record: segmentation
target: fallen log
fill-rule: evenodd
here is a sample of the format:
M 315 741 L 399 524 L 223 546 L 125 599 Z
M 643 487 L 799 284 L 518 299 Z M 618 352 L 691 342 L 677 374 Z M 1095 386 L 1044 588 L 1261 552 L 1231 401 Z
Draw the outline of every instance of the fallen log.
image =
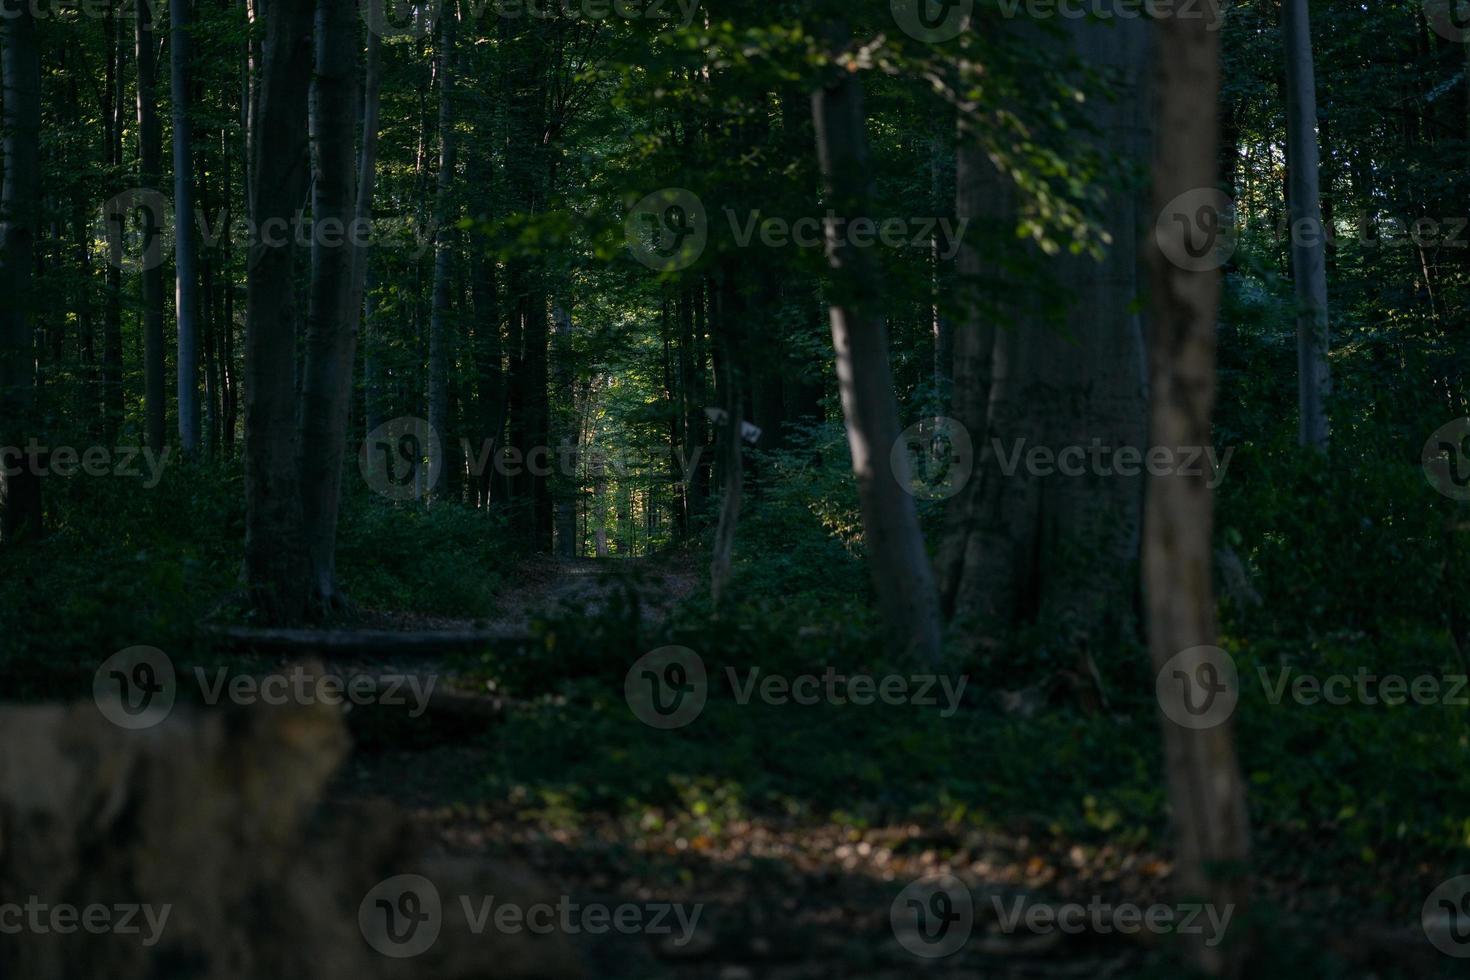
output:
M 331 657 L 360 656 L 364 657 L 423 656 L 480 651 L 489 648 L 525 648 L 540 641 L 528 630 L 514 629 L 401 631 L 377 629 L 334 630 L 281 629 L 217 626 L 204 628 L 204 635 L 213 642 L 234 649 L 248 649 L 256 652 Z

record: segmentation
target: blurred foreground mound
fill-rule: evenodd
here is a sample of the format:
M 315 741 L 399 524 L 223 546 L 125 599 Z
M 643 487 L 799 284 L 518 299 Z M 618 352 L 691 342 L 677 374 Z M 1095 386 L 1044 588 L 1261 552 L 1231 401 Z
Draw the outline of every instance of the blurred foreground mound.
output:
M 319 980 L 425 977 L 571 978 L 583 972 L 565 937 L 467 928 L 459 896 L 495 896 L 497 904 L 556 901 L 523 872 L 492 863 L 459 861 L 439 855 L 388 805 L 338 809 L 323 805 L 325 787 L 348 753 L 348 738 L 338 709 L 318 705 L 205 713 L 178 711 L 156 727 L 126 732 L 106 720 L 93 705 L 0 707 L 0 976 L 39 980 L 107 977 L 111 980 L 315 977 Z M 431 920 L 420 895 L 385 895 L 381 883 L 401 875 L 422 875 L 442 896 L 442 914 Z

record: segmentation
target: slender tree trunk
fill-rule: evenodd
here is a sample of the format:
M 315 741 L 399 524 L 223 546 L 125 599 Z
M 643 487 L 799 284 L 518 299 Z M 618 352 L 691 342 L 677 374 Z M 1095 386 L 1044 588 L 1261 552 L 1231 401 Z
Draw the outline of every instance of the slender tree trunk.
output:
M 934 348 L 933 383 L 939 414 L 947 413 L 950 402 L 954 372 L 954 331 L 950 318 L 942 308 L 942 298 L 949 293 L 949 278 L 946 274 L 946 255 L 952 245 L 937 225 L 931 239 L 931 328 Z M 943 215 L 947 165 L 953 161 L 942 137 L 937 135 L 931 138 L 930 153 L 931 179 L 931 196 L 935 218 Z
M 684 454 L 680 461 L 686 517 L 690 528 L 704 511 L 704 482 L 701 477 L 705 463 L 702 457 L 707 445 L 706 422 L 702 371 L 703 365 L 699 348 L 700 340 L 696 326 L 695 306 L 699 303 L 699 320 L 703 320 L 701 292 L 687 289 L 679 296 L 678 311 L 680 332 L 679 349 L 679 385 L 682 401 L 683 418 L 681 443 Z
M 572 316 L 565 306 L 559 304 L 552 309 L 555 332 L 556 388 L 558 401 L 564 408 L 554 472 L 556 495 L 555 512 L 557 557 L 570 560 L 576 556 L 575 500 L 578 494 L 576 476 L 579 429 L 576 423 L 571 342 L 574 329 Z
M 106 294 L 103 321 L 102 373 L 104 434 L 109 443 L 116 438 L 123 420 L 125 400 L 123 386 L 122 301 L 121 256 L 110 251 L 106 274 Z M 122 18 L 118 18 L 109 11 L 108 36 L 110 76 L 110 92 L 104 110 L 107 117 L 107 160 L 109 168 L 108 194 L 118 191 L 122 164 L 122 148 L 126 76 L 124 70 L 127 48 Z M 122 230 L 119 226 L 110 237 L 110 241 L 121 242 Z
M 358 165 L 358 183 L 355 216 L 357 226 L 365 230 L 372 220 L 380 110 L 381 59 L 381 39 L 374 31 L 368 31 L 365 76 L 362 101 L 362 139 Z M 361 322 L 363 362 L 365 430 L 370 433 L 382 424 L 380 403 L 381 399 L 378 358 L 373 331 L 374 323 L 363 306 L 370 256 L 369 247 L 359 246 L 354 248 L 353 261 L 351 309 L 355 327 Z
M 1327 403 L 1331 387 L 1328 359 L 1329 339 L 1324 235 L 1319 190 L 1319 156 L 1316 132 L 1316 93 L 1307 0 L 1284 0 L 1283 20 L 1287 71 L 1287 135 L 1292 267 L 1297 305 L 1300 445 L 1326 450 L 1329 439 Z
M 456 229 L 452 207 L 457 148 L 454 105 L 454 14 L 447 8 L 443 15 L 438 72 L 440 88 L 439 117 L 440 157 L 435 200 L 436 240 L 429 336 L 428 421 L 448 451 L 452 443 L 450 428 L 448 377 L 451 341 L 448 321 L 451 292 L 451 276 Z
M 905 457 L 897 453 L 898 465 L 891 465 L 900 429 L 879 290 L 881 274 L 871 254 L 843 240 L 835 240 L 829 228 L 828 254 L 832 270 L 833 290 L 830 318 L 840 391 L 863 517 L 865 545 L 880 609 L 892 639 L 909 654 L 928 664 L 939 661 L 940 637 L 937 597 L 918 519 Z M 827 85 L 812 96 L 817 150 L 828 198 L 827 205 L 850 219 L 865 215 L 872 193 L 861 85 L 857 74 L 844 68 L 833 72 Z M 845 22 L 837 22 L 827 29 L 833 52 L 840 55 L 850 39 Z
M 1184 725 L 1168 716 L 1163 720 L 1167 777 L 1177 844 L 1175 886 L 1181 897 L 1209 902 L 1218 910 L 1233 909 L 1236 922 L 1246 919 L 1249 836 L 1244 790 L 1229 716 L 1214 726 Z M 1213 501 L 1204 476 L 1175 474 L 1150 477 L 1145 519 L 1144 576 L 1151 656 L 1160 674 L 1173 662 L 1185 678 L 1204 678 L 1205 652 L 1216 643 L 1215 605 L 1211 581 Z M 1150 248 L 1152 313 L 1149 344 L 1152 439 L 1157 446 L 1209 446 L 1215 393 L 1215 335 L 1220 286 L 1219 270 L 1188 271 L 1165 258 L 1184 253 L 1185 241 L 1163 239 L 1187 233 L 1180 225 L 1165 221 Z M 1161 213 L 1182 193 L 1217 187 L 1217 108 L 1219 93 L 1219 34 L 1197 19 L 1157 18 L 1158 117 L 1153 169 L 1155 213 Z M 1193 965 L 1214 976 L 1241 976 L 1248 946 L 1232 935 L 1213 949 L 1194 936 L 1188 948 Z
M 246 540 L 245 545 L 245 580 L 262 621 L 284 624 L 304 617 L 311 588 L 305 547 L 301 537 L 300 442 L 297 421 L 296 382 L 297 313 L 294 280 L 294 236 L 284 230 L 268 235 L 267 228 L 287 229 L 304 198 L 308 182 L 307 91 L 313 68 L 313 10 L 310 0 L 271 0 L 265 13 L 257 112 L 251 151 L 251 197 L 260 234 L 252 241 L 248 258 L 245 411 Z
M 549 393 L 549 321 L 547 296 L 534 285 L 528 298 L 524 334 L 524 347 L 526 442 L 530 452 L 545 452 L 551 445 Z M 530 504 L 531 548 L 540 553 L 551 553 L 554 517 L 549 480 L 543 461 L 538 458 L 534 470 L 528 461 L 526 468 Z M 538 280 L 544 270 L 537 269 L 535 274 Z
M 189 38 L 190 0 L 170 0 L 171 96 L 173 131 L 177 345 L 177 387 L 180 448 L 185 455 L 197 455 L 200 443 L 198 255 L 194 229 L 195 203 L 192 156 L 192 132 L 188 109 L 190 43 Z
M 164 273 L 161 263 L 153 263 L 142 271 L 146 435 L 149 447 L 156 453 L 162 453 L 166 437 L 166 398 L 164 336 Z M 139 134 L 140 184 L 156 190 L 161 180 L 161 130 L 157 110 L 157 50 L 154 26 L 155 7 L 145 4 L 136 10 L 136 40 L 137 84 L 136 105 Z M 143 208 L 142 251 L 147 256 L 163 231 L 159 224 L 159 216 L 150 208 Z
M 735 541 L 745 492 L 742 424 L 744 420 L 746 375 L 744 352 L 746 346 L 748 311 L 744 305 L 744 297 L 737 284 L 735 263 L 727 259 L 710 281 L 710 318 L 715 374 L 717 381 L 716 399 L 724 413 L 724 419 L 716 428 L 719 482 L 721 491 L 711 557 L 711 594 L 714 607 L 719 610 L 727 589 L 732 566 Z
M 493 464 L 493 453 L 503 448 L 507 392 L 505 380 L 496 266 L 485 237 L 478 229 L 491 219 L 489 204 L 493 197 L 489 148 L 475 147 L 468 161 L 469 185 L 481 195 L 475 229 L 471 233 L 470 264 L 474 330 L 474 357 L 478 382 L 479 424 L 482 452 L 488 447 Z M 489 507 L 494 493 L 494 466 L 488 464 L 478 473 L 476 493 L 480 507 Z
M 0 544 L 11 545 L 39 535 L 43 527 L 40 475 L 14 458 L 13 453 L 26 451 L 30 439 L 40 440 L 36 410 L 32 316 L 34 305 L 32 271 L 39 210 L 39 144 L 41 113 L 41 82 L 35 18 L 24 4 L 0 17 L 0 83 L 3 87 L 3 144 L 4 178 L 0 193 L 0 292 L 5 298 L 0 307 L 0 447 L 4 494 L 0 499 Z
M 317 0 L 315 55 L 312 96 L 313 219 L 321 231 L 312 238 L 312 288 L 306 340 L 306 364 L 301 415 L 303 428 L 301 465 L 304 527 L 315 604 L 325 612 L 340 604 L 335 575 L 335 550 L 355 351 L 357 310 L 354 306 L 357 249 L 350 237 L 330 234 L 337 227 L 348 228 L 357 212 L 353 143 L 354 111 L 357 105 L 357 12 L 354 0 Z

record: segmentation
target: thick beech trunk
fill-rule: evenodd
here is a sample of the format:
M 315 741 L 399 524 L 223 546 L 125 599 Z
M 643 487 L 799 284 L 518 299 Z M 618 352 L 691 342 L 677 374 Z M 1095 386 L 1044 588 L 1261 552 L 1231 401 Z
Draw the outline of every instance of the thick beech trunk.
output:
M 8 545 L 40 534 L 42 523 L 40 474 L 15 461 L 12 451 L 24 451 L 32 437 L 40 441 L 36 414 L 32 316 L 35 300 L 31 285 L 39 202 L 39 145 L 41 114 L 41 82 L 35 18 L 27 7 L 10 10 L 0 21 L 0 82 L 3 86 L 3 140 L 4 179 L 0 194 L 0 323 L 0 454 L 0 470 L 13 470 L 3 477 L 3 495 L 0 499 L 0 544 Z
M 355 283 L 357 250 L 350 236 L 334 234 L 337 228 L 348 228 L 357 214 L 353 140 L 354 114 L 357 103 L 357 28 L 354 0 L 318 0 L 311 114 L 313 217 L 319 232 L 312 237 L 312 285 L 306 341 L 306 367 L 302 395 L 302 427 L 301 481 L 304 532 L 311 570 L 312 598 L 324 610 L 339 603 L 335 572 L 335 549 L 356 340 Z
M 250 156 L 251 197 L 258 233 L 248 257 L 245 412 L 246 539 L 244 575 L 254 605 L 265 624 L 298 620 L 305 614 L 311 588 L 302 525 L 296 386 L 297 306 L 295 298 L 294 236 L 289 231 L 292 219 L 303 202 L 308 184 L 307 91 L 313 68 L 313 6 L 310 0 L 272 0 L 265 13 L 258 100 Z

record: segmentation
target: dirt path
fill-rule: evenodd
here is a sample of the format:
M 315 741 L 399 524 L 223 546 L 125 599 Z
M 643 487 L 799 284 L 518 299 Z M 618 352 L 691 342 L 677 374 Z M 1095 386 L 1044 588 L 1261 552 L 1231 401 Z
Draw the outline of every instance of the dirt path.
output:
M 595 615 L 604 610 L 613 596 L 621 591 L 636 590 L 645 619 L 660 621 L 681 600 L 694 591 L 699 581 L 698 571 L 688 562 L 666 559 L 635 558 L 618 560 L 608 559 L 547 560 L 527 562 L 518 568 L 511 586 L 497 597 L 500 612 L 495 621 L 497 625 L 528 627 L 535 618 L 551 613 L 564 606 L 581 606 L 588 615 Z

